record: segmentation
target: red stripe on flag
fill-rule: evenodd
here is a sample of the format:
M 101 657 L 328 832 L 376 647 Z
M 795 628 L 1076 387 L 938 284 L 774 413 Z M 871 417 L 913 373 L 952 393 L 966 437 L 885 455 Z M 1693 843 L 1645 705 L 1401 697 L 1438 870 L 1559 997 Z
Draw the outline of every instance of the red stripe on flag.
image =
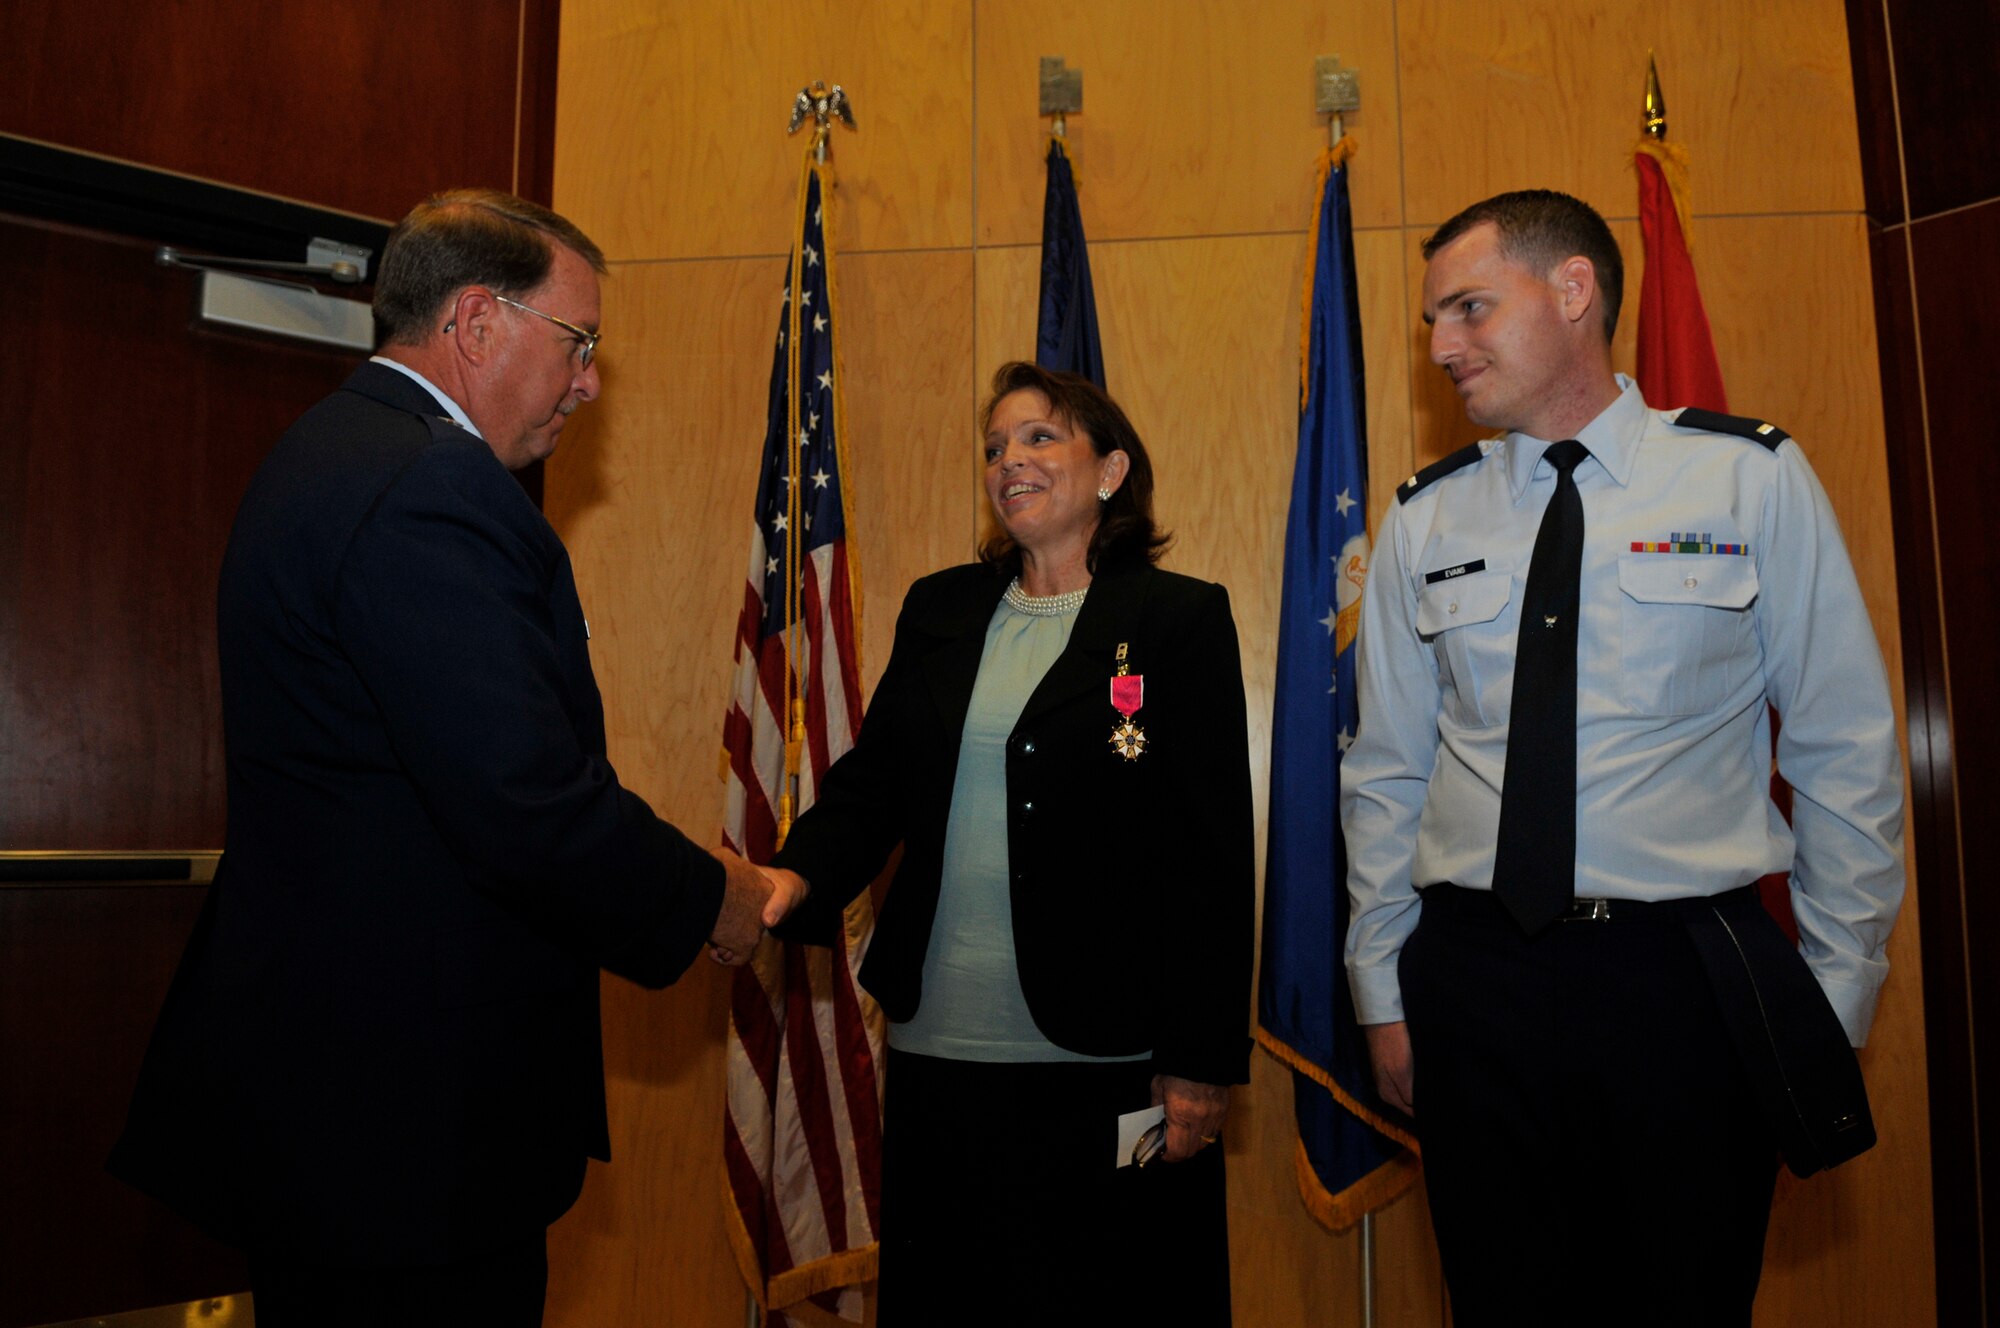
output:
M 771 1014 L 771 1000 L 753 968 L 747 965 L 734 970 L 731 993 L 732 1026 L 763 1089 L 767 1104 L 776 1098 L 776 1072 L 780 1046 L 779 1033 Z
M 724 1125 L 724 1154 L 725 1170 L 734 1200 L 745 1221 L 745 1228 L 761 1261 L 768 1261 L 767 1221 L 764 1186 L 738 1133 L 734 1119 L 725 1112 Z
M 847 547 L 844 541 L 835 546 L 832 570 L 832 593 L 830 599 L 830 616 L 835 639 L 849 644 L 844 654 L 852 655 L 858 636 L 856 629 L 856 612 L 848 569 Z M 845 709 L 851 731 L 844 746 L 850 746 L 858 731 L 864 709 L 857 666 L 842 669 L 839 679 L 845 702 Z
M 837 952 L 834 968 L 836 1042 L 841 1063 L 848 1118 L 852 1122 L 878 1122 L 882 1117 L 869 1030 L 862 1014 L 859 995 L 843 948 Z M 879 1230 L 880 1135 L 875 1129 L 857 1126 L 852 1130 L 865 1207 L 871 1228 Z
M 813 994 L 802 947 L 792 946 L 786 950 L 787 999 L 786 1052 L 792 1071 L 794 1091 L 801 1104 L 830 1102 L 829 1087 L 812 1008 Z M 847 1220 L 838 1136 L 829 1112 L 800 1110 L 799 1117 L 820 1198 L 830 1247 L 841 1250 L 847 1246 Z

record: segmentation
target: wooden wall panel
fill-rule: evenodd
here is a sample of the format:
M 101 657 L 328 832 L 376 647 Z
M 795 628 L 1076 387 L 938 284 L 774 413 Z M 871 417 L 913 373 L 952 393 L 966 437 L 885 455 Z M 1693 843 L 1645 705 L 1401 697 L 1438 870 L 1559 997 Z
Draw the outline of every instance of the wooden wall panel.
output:
M 969 250 L 922 254 L 859 254 L 837 261 L 838 334 L 844 337 L 841 360 L 849 387 L 843 399 L 851 462 L 850 508 L 855 518 L 851 547 L 860 559 L 865 618 L 863 626 L 864 683 L 871 689 L 886 666 L 903 595 L 915 578 L 974 557 L 976 514 L 984 498 L 968 489 L 965 478 L 978 461 L 975 410 L 983 384 L 974 371 L 972 301 L 974 266 Z
M 545 509 L 571 551 L 585 613 L 591 623 L 593 664 L 605 698 L 613 759 L 623 780 L 696 837 L 713 837 L 721 822 L 716 763 L 730 674 L 731 643 L 747 565 L 750 509 L 755 489 L 784 260 L 764 258 L 721 262 L 619 265 L 604 285 L 602 397 L 580 412 L 547 470 Z
M 0 130 L 372 216 L 396 219 L 432 190 L 463 185 L 532 189 L 536 182 L 517 173 L 516 130 L 524 18 L 537 36 L 549 1 L 402 4 L 394 0 L 331 0 L 308 6 L 247 6 L 203 0 L 106 8 L 48 0 L 10 0 L 0 98 Z M 539 72 L 528 72 L 526 84 L 539 88 Z
M 1223 10 L 1196 0 L 1112 0 L 1080 5 L 1053 0 L 990 0 L 977 6 L 976 96 L 978 107 L 979 243 L 988 245 L 1039 242 L 1048 121 L 1038 118 L 1037 81 L 1040 56 L 1060 56 L 1084 73 L 1084 111 L 1067 122 L 1086 230 L 1092 240 L 1304 230 L 1310 214 L 1310 196 L 1300 212 L 1297 167 L 1328 141 L 1325 120 L 1313 112 L 1313 60 L 1331 53 L 1361 73 L 1362 110 L 1348 120 L 1373 169 L 1354 184 L 1357 225 L 1388 225 L 1402 220 L 1392 0 L 1362 0 L 1336 8 L 1309 0 L 1277 0 Z
M 857 5 L 825 0 L 745 0 L 730 4 L 662 5 L 643 0 L 564 5 L 557 191 L 565 212 L 614 258 L 703 257 L 785 252 L 794 218 L 798 165 L 809 130 L 788 141 L 782 134 L 794 95 L 815 78 L 852 90 L 859 133 L 835 126 L 834 151 L 849 185 L 831 231 L 835 250 L 967 246 L 971 222 L 970 6 L 902 0 Z
M 1637 214 L 1629 156 L 1637 136 L 1648 49 L 1656 48 L 1673 138 L 1691 145 L 1697 164 L 1695 207 L 1701 213 L 1854 211 L 1863 205 L 1843 7 L 1823 0 L 1780 0 L 1752 6 L 1713 0 L 1667 5 L 1637 5 L 1618 0 L 1534 0 L 1502 6 L 1471 0 L 1418 0 L 1398 6 L 1409 223 L 1438 223 L 1471 201 L 1509 189 L 1546 186 L 1574 193 L 1613 217 Z
M 179 957 L 179 947 L 160 944 L 162 935 L 180 938 L 193 928 L 207 892 L 203 886 L 153 885 L 0 886 L 0 1043 L 7 1061 L 0 1073 L 0 1138 L 8 1141 L 0 1163 L 6 1202 L 0 1205 L 0 1325 L 25 1325 L 241 1291 L 249 1285 L 243 1252 L 221 1245 L 153 1199 L 112 1178 L 103 1165 L 123 1126 L 136 1073 Z M 228 1328 L 219 1317 L 208 1328 Z
M 1157 477 L 1156 513 L 1178 538 L 1164 566 L 1229 586 L 1244 658 L 1253 783 L 1260 827 L 1265 818 L 1282 549 L 1297 431 L 1298 311 L 1308 236 L 1300 234 L 1093 244 L 1093 273 L 1105 341 L 1107 379 L 1149 447 Z M 1236 1091 L 1229 1128 L 1231 1243 L 1239 1323 L 1358 1322 L 1356 1238 L 1332 1239 L 1308 1217 L 1297 1196 L 1292 1161 L 1295 1136 L 1289 1075 L 1259 1052 L 1250 1088 Z M 1371 446 L 1377 509 L 1409 467 L 1410 446 L 1401 329 L 1402 263 L 1399 233 L 1382 230 L 1357 237 L 1357 269 L 1369 369 Z M 1017 247 L 979 253 L 979 363 L 982 381 L 1002 361 L 1031 351 L 1039 251 Z M 1422 1203 L 1416 1197 L 1398 1205 L 1393 1229 L 1406 1243 L 1382 1267 L 1394 1275 L 1406 1259 L 1432 1259 L 1426 1225 L 1404 1214 Z M 1403 1302 L 1437 1311 L 1435 1267 L 1429 1275 L 1395 1277 Z
M 1044 138 L 1030 89 L 1038 56 L 1059 55 L 1086 72 L 1086 112 L 1070 120 L 1112 387 L 1156 453 L 1162 516 L 1182 540 L 1166 565 L 1229 584 L 1243 641 L 1261 844 L 1280 550 L 1295 442 L 1299 296 L 1322 123 L 1310 113 L 1310 57 L 1337 51 L 1364 76 L 1354 180 L 1371 432 L 1371 513 L 1378 517 L 1407 473 L 1478 435 L 1426 353 L 1417 244 L 1439 219 L 1490 191 L 1532 183 L 1567 188 L 1605 207 L 1629 256 L 1628 297 L 1614 358 L 1630 366 L 1640 264 L 1629 156 L 1646 45 L 1658 45 L 1677 137 L 1695 144 L 1698 210 L 1696 230 L 1697 260 L 1735 400 L 1801 434 L 1845 520 L 1894 672 L 1895 616 L 1843 20 L 1834 0 L 1793 0 L 1750 14 L 1708 0 L 1653 21 L 1602 0 L 1490 12 L 1460 0 L 1377 0 L 1341 13 L 1289 1 L 1227 14 L 1176 0 L 1072 6 L 963 0 L 913 13 L 907 0 L 844 9 L 849 41 L 862 133 L 837 139 L 846 248 L 935 244 L 930 255 L 850 253 L 841 266 L 850 437 L 857 440 L 869 680 L 878 675 L 902 582 L 965 555 L 983 518 L 972 418 L 994 366 L 1032 352 Z M 673 816 L 717 815 L 712 736 L 727 680 L 706 645 L 676 638 L 649 564 L 702 583 L 691 637 L 724 641 L 741 575 L 740 528 L 761 416 L 775 302 L 759 261 L 620 265 L 608 321 L 649 381 L 613 375 L 596 419 L 551 466 L 551 511 L 576 554 L 621 769 Z M 842 69 L 791 70 L 792 39 L 764 33 L 764 0 L 711 6 L 700 48 L 738 51 L 713 74 L 668 47 L 671 24 L 627 0 L 570 0 L 556 201 L 622 255 L 748 255 L 781 251 L 798 154 L 740 89 L 847 75 Z M 557 1238 L 562 1322 L 665 1321 L 663 1261 L 696 1262 L 717 1248 L 713 1161 L 719 1081 L 719 984 L 659 997 L 615 993 L 608 1007 L 620 1163 L 600 1172 Z M 1930 1303 L 1916 925 L 1907 914 L 1867 1066 L 1885 1139 L 1875 1156 L 1780 1194 L 1759 1324 L 1922 1322 Z M 1358 1323 L 1358 1241 L 1321 1232 L 1296 1200 L 1289 1079 L 1261 1053 L 1226 1133 L 1238 1324 Z M 1388 1208 L 1377 1221 L 1381 1323 L 1430 1327 L 1449 1319 L 1421 1193 Z M 916 61 L 929 149 L 870 118 L 887 67 Z M 741 1306 L 729 1281 L 675 1286 L 674 1317 L 719 1323 Z M 638 120 L 637 140 L 674 170 L 636 170 L 593 126 Z M 628 502 L 647 506 L 654 527 L 615 515 Z
M 1955 1284 L 1939 1288 L 1956 1305 L 1951 1324 L 1973 1323 L 1972 1305 L 1992 1315 L 2000 1272 L 2000 1225 L 1992 1209 L 2000 1189 L 2000 1151 L 1992 1140 L 2000 1089 L 2000 1057 L 1991 1054 L 1992 1031 L 2000 1022 L 2000 984 L 1990 958 L 2000 946 L 2000 903 L 1990 885 L 2000 865 L 2000 848 L 1986 826 L 2000 795 L 2000 761 L 1992 737 L 2000 731 L 2000 702 L 1990 681 L 2000 669 L 2000 604 L 1992 591 L 2000 570 L 1990 498 L 2000 480 L 2000 457 L 1989 441 L 1990 384 L 1982 353 L 2000 325 L 1992 310 L 1968 306 L 1966 292 L 1984 289 L 1984 278 L 2000 268 L 2000 205 L 1990 203 L 1916 221 L 1900 238 L 1908 244 L 1913 339 L 1924 383 L 1922 456 L 1929 469 L 1928 512 L 1901 539 L 1933 541 L 1938 561 L 1935 583 L 1921 587 L 1942 651 L 1929 659 L 1946 681 L 1949 726 L 1933 691 L 1928 715 L 1933 748 L 1950 756 L 1930 773 L 1950 783 L 1943 791 L 1956 842 L 1944 851 L 1957 857 L 1927 896 L 1953 915 L 1944 928 L 1952 970 L 1931 994 L 1944 1011 L 1933 1033 L 1961 1036 L 1933 1068 L 1933 1082 L 1944 1094 L 1957 1087 L 1962 1095 L 1944 1101 L 1948 1113 L 1976 1112 L 1977 1133 L 1971 1138 L 1941 1121 L 1952 1146 L 1939 1153 L 1940 1170 L 1975 1171 L 1979 1208 L 1956 1205 L 1940 1211 L 1940 1227 L 1953 1227 Z M 1968 1256 L 1982 1260 L 1979 1272 L 1967 1268 Z M 1905 122 L 1905 142 L 1919 143 Z
M 0 848 L 214 849 L 224 836 L 224 769 L 214 633 L 215 580 L 230 523 L 248 478 L 284 428 L 348 374 L 360 355 L 221 332 L 192 323 L 193 275 L 156 266 L 150 250 L 170 234 L 110 235 L 14 219 L 0 223 L 0 279 L 8 293 L 0 333 L 0 386 L 12 408 L 0 474 Z M 349 211 L 393 218 L 439 186 L 482 184 L 547 192 L 537 164 L 552 135 L 554 54 L 542 24 L 556 0 L 332 0 L 312 6 L 249 6 L 218 0 L 106 7 L 22 0 L 7 4 L 0 56 L 0 130 Z M 244 1290 L 243 1261 L 102 1171 L 106 1148 L 122 1126 L 143 1047 L 204 891 L 8 890 L 0 966 L 0 1324 L 65 1320 Z
M 1303 231 L 1271 240 L 1289 249 L 1292 265 L 1282 280 L 1236 294 L 1238 314 L 1260 320 L 1260 347 L 1271 361 L 1249 367 L 1230 361 L 1229 350 L 1213 340 L 1214 307 L 1196 311 L 1198 334 L 1184 325 L 1160 330 L 1202 361 L 1185 367 L 1177 377 L 1162 375 L 1148 354 L 1154 334 L 1146 326 L 1158 274 L 1109 256 L 1129 246 L 1093 243 L 1094 284 L 1103 321 L 1108 383 L 1150 442 L 1151 437 L 1125 384 L 1134 376 L 1164 399 L 1157 418 L 1180 429 L 1190 413 L 1189 386 L 1204 393 L 1242 373 L 1255 373 L 1263 411 L 1282 413 L 1284 446 L 1295 451 L 1300 299 L 1308 237 Z M 1359 231 L 1356 236 L 1357 283 L 1362 312 L 1370 456 L 1369 503 L 1372 523 L 1393 499 L 1393 490 L 1415 467 L 1409 384 L 1411 353 L 1407 332 L 1414 306 L 1406 297 L 1401 230 Z M 1007 359 L 1033 358 L 1039 249 L 1019 246 L 978 251 L 978 382 L 982 393 L 994 369 Z M 1198 240 L 1165 250 L 1134 246 L 1144 252 L 1185 252 L 1199 268 L 1229 240 Z M 1114 261 L 1122 265 L 1116 300 L 1136 305 L 1132 318 L 1113 323 L 1113 277 L 1097 268 Z M 1298 191 L 1310 202 L 1312 177 L 1308 169 L 1297 176 Z M 1237 427 L 1224 416 L 1213 449 Z M 1276 515 L 1281 539 L 1285 508 L 1281 501 Z M 1282 488 L 1288 501 L 1290 450 Z M 1163 488 L 1162 505 L 1172 500 Z
M 593 661 L 606 704 L 612 758 L 623 780 L 701 843 L 719 839 L 723 798 L 716 767 L 748 541 L 783 272 L 782 258 L 618 265 L 605 287 L 604 395 L 579 418 L 548 471 L 547 512 L 569 545 L 592 634 Z M 672 991 L 652 995 L 610 978 L 604 982 L 614 1165 L 593 1167 L 582 1201 L 553 1234 L 550 1324 L 726 1322 L 741 1312 L 742 1292 L 722 1237 L 719 1165 L 727 978 L 703 962 Z M 866 598 L 864 680 L 871 686 L 886 661 L 900 593 L 915 576 L 967 556 L 970 508 L 958 478 L 971 451 L 971 255 L 950 251 L 837 258 L 836 291 L 857 548 Z
M 1864 21 L 1880 43 L 1869 53 L 1876 80 L 1861 93 L 1865 105 L 1878 116 L 1870 131 L 1891 128 L 1890 152 L 1874 159 L 1898 219 L 1915 220 L 1994 199 L 2000 192 L 2000 135 L 1988 110 L 2000 61 L 2000 16 L 1991 5 L 1965 0 L 1918 3 L 1881 4 Z M 1907 213 L 1902 213 L 1902 189 L 1907 188 Z M 1887 65 L 1894 58 L 1893 87 Z M 1875 138 L 1870 150 L 1878 150 L 1883 141 Z

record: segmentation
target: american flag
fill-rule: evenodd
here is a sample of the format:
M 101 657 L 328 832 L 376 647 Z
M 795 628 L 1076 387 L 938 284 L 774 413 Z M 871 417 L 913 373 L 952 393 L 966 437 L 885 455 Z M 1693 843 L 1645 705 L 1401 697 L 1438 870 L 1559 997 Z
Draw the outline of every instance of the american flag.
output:
M 809 806 L 829 765 L 852 746 L 861 718 L 858 591 L 848 546 L 831 272 L 822 213 L 825 166 L 808 153 L 801 183 L 800 221 L 787 276 L 775 354 L 745 593 L 735 645 L 736 683 L 724 727 L 727 844 L 754 863 L 768 862 L 793 817 Z M 788 1312 L 803 1322 L 862 1319 L 859 1284 L 875 1276 L 878 1222 L 883 1018 L 856 980 L 874 919 L 865 891 L 847 910 L 841 943 L 832 950 L 766 941 L 733 978 L 724 1151 L 732 1243 L 752 1294 L 780 1325 Z

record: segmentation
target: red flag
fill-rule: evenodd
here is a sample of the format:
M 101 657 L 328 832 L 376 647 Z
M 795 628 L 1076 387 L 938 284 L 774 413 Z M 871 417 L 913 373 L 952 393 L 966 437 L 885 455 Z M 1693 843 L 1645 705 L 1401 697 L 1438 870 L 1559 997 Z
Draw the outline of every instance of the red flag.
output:
M 774 362 L 745 593 L 736 636 L 736 681 L 724 728 L 727 844 L 753 862 L 766 863 L 834 760 L 852 746 L 861 720 L 858 587 L 848 530 L 831 259 L 823 220 L 825 168 L 807 152 Z M 735 971 L 727 1051 L 728 1095 L 723 1145 L 730 1237 L 747 1285 L 774 1325 L 862 1320 L 859 1284 L 876 1276 L 884 1018 L 856 979 L 874 921 L 866 891 L 848 907 L 840 943 L 830 950 L 764 940 L 750 964 Z
M 1684 148 L 1647 138 L 1634 155 L 1639 182 L 1639 211 L 1645 254 L 1638 318 L 1637 382 L 1648 404 L 1664 409 L 1691 406 L 1727 414 L 1726 395 L 1687 240 L 1683 209 L 1686 195 L 1686 160 Z
M 1639 185 L 1639 212 L 1645 255 L 1638 316 L 1637 380 L 1646 403 L 1662 410 L 1691 406 L 1727 414 L 1726 394 L 1687 239 L 1689 210 L 1688 165 L 1685 147 L 1644 136 L 1634 153 Z M 1795 943 L 1799 938 L 1791 907 L 1788 873 L 1778 872 L 1756 882 L 1762 903 Z M 1771 782 L 1772 798 L 1789 821 L 1791 789 L 1774 769 Z M 1774 744 L 1780 718 L 1771 712 Z

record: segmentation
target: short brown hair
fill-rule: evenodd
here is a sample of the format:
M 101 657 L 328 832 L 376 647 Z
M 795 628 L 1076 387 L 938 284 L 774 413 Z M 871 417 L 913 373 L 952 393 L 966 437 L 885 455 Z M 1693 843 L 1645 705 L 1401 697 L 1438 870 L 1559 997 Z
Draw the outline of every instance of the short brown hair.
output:
M 1607 344 L 1614 336 L 1622 303 L 1623 267 L 1619 247 L 1599 212 L 1574 197 L 1552 190 L 1526 190 L 1500 194 L 1469 206 L 1441 226 L 1421 246 L 1425 260 L 1478 225 L 1492 222 L 1498 232 L 1502 254 L 1544 275 L 1572 256 L 1581 256 L 1592 262 L 1604 310 L 1604 333 Z
M 1052 415 L 1086 435 L 1098 457 L 1122 450 L 1130 462 L 1124 481 L 1101 507 L 1100 518 L 1086 553 L 1087 566 L 1094 573 L 1103 558 L 1136 555 L 1155 563 L 1171 542 L 1171 536 L 1157 527 L 1152 514 L 1153 472 L 1147 451 L 1125 413 L 1105 391 L 1087 378 L 1021 361 L 1005 363 L 995 373 L 980 419 L 980 435 L 985 436 L 999 402 L 1016 391 L 1035 390 L 1048 399 Z M 979 556 L 1008 575 L 1018 575 L 1022 565 L 1021 550 L 1002 528 L 983 541 Z
M 548 277 L 557 243 L 573 251 L 602 275 L 607 269 L 601 250 L 572 223 L 548 208 L 496 189 L 456 189 L 435 194 L 413 208 L 390 232 L 378 273 L 372 307 L 379 344 L 415 345 L 428 333 L 451 295 L 469 285 L 486 285 L 499 294 L 518 296 L 539 286 Z

